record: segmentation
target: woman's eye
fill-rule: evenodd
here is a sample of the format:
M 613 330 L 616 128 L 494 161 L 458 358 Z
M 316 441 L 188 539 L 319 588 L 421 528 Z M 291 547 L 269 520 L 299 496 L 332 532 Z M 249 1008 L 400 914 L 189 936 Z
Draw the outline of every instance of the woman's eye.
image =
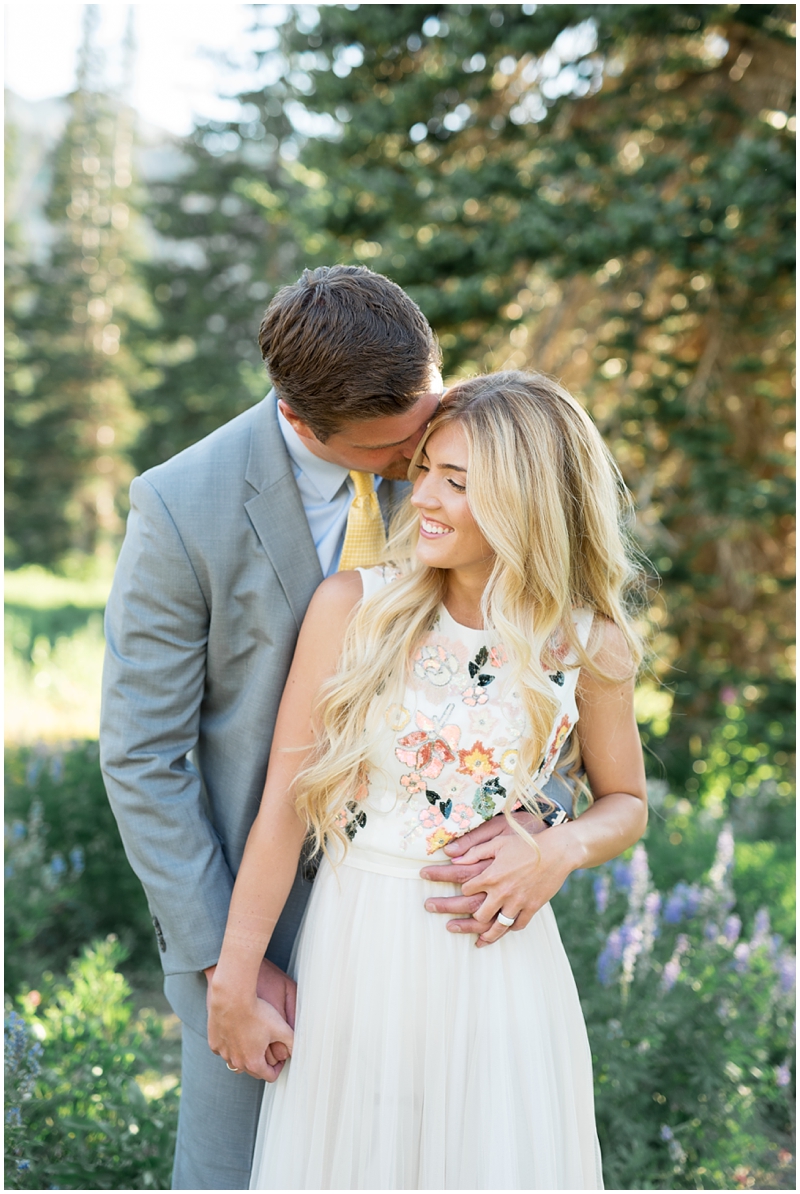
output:
M 460 493 L 466 493 L 466 485 L 461 485 L 451 478 L 447 479 L 454 490 Z

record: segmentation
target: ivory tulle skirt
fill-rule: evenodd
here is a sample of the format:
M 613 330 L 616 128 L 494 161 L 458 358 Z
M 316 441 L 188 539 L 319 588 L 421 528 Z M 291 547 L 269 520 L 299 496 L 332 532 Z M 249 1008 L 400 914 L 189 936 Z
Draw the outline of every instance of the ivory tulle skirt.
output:
M 250 1189 L 602 1189 L 602 1173 L 595 1127 L 590 1049 L 575 984 L 549 904 L 521 932 L 508 934 L 488 948 L 476 950 L 473 937 L 448 934 L 445 917 L 424 911 L 425 897 L 459 892 L 418 878 L 419 861 L 368 856 L 351 846 L 349 861 L 335 869 L 326 861 L 320 868 L 295 950 L 294 967 L 299 993 L 294 1053 L 277 1082 L 266 1087 L 254 1155 Z

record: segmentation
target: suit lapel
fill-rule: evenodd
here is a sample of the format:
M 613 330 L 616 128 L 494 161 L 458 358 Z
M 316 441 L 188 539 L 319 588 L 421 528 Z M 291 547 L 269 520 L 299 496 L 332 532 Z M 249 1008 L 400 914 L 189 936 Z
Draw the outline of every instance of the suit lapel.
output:
M 275 395 L 272 391 L 261 405 L 252 433 L 246 480 L 257 493 L 244 504 L 248 516 L 272 564 L 299 628 L 312 594 L 323 578 L 317 554 L 277 420 Z

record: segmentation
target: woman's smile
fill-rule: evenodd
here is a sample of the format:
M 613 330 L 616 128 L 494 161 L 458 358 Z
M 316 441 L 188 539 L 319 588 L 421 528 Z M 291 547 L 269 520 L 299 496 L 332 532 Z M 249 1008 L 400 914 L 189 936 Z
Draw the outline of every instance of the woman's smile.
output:
M 429 518 L 421 514 L 420 519 L 420 532 L 427 537 L 438 537 L 453 533 L 453 528 L 442 523 Z

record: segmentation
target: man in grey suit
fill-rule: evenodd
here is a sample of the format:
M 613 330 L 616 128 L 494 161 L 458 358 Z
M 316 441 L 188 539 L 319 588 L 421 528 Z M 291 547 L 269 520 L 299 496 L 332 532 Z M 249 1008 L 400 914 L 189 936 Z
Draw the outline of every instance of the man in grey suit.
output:
M 416 305 L 395 284 L 361 266 L 312 270 L 276 296 L 264 317 L 259 342 L 275 389 L 258 405 L 132 483 L 130 518 L 106 614 L 107 645 L 101 725 L 101 761 L 109 797 L 131 862 L 145 888 L 164 970 L 166 996 L 183 1023 L 182 1094 L 173 1188 L 246 1189 L 263 1084 L 246 1075 L 231 1073 L 207 1045 L 205 993 L 223 938 L 230 893 L 263 787 L 275 717 L 306 606 L 324 575 L 336 570 L 353 490 L 349 469 L 378 474 L 377 494 L 385 517 L 401 495 L 410 457 L 440 398 L 439 350 L 430 328 Z M 284 974 L 310 886 L 299 873 L 262 969 L 258 992 L 293 1022 L 293 984 Z
M 230 1072 L 206 1040 L 206 990 L 220 952 L 231 891 L 263 788 L 275 718 L 300 626 L 311 597 L 322 578 L 337 570 L 355 485 L 350 472 L 377 474 L 376 493 L 385 519 L 402 495 L 410 458 L 441 397 L 440 354 L 430 326 L 414 303 L 395 284 L 363 267 L 338 266 L 311 271 L 276 295 L 263 318 L 259 340 L 274 390 L 259 404 L 172 459 L 137 478 L 131 486 L 131 512 L 106 615 L 107 648 L 101 721 L 101 766 L 128 856 L 145 889 L 165 974 L 165 992 L 182 1023 L 182 1093 L 173 1182 L 175 1189 L 247 1189 L 263 1084 L 246 1074 Z M 285 972 L 311 884 L 299 872 L 261 968 L 257 992 L 294 1025 L 294 985 Z M 427 901 L 431 911 L 464 917 L 451 927 L 462 932 L 483 931 L 470 917 L 483 901 L 480 895 Z M 463 882 L 489 864 L 432 868 L 430 878 Z M 469 835 L 506 832 L 504 817 Z M 272 1045 L 275 1056 L 287 1056 L 282 1045 Z

